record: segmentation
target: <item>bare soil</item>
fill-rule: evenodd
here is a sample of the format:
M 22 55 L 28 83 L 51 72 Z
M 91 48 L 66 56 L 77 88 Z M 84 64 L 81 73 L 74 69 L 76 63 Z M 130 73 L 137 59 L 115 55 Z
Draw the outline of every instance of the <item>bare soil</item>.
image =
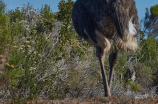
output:
M 27 101 L 19 102 L 19 104 L 158 104 L 158 97 L 156 98 L 139 99 L 125 98 L 112 97 L 106 98 L 100 98 L 94 97 L 96 98 L 82 99 L 69 99 L 69 98 L 61 100 L 41 100 L 31 101 Z M 15 103 L 14 102 L 10 100 L 11 101 L 4 102 L 0 102 L 0 104 L 17 104 Z

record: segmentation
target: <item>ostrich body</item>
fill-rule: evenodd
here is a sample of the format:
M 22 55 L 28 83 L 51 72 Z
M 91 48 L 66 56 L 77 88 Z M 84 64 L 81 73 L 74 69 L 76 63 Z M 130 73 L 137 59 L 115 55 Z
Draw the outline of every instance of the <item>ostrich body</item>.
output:
M 105 96 L 111 96 L 110 90 L 112 82 L 112 78 L 114 67 L 115 62 L 117 57 L 117 54 L 120 49 L 125 50 L 130 50 L 135 51 L 138 47 L 137 43 L 138 29 L 138 20 L 137 11 L 134 0 L 77 0 L 74 5 L 72 11 L 72 18 L 75 29 L 79 36 L 83 37 L 86 40 L 92 44 L 96 47 L 96 54 L 100 62 L 101 70 L 105 94 Z M 109 81 L 107 81 L 107 77 L 105 73 L 104 64 L 104 62 L 105 54 L 110 50 L 111 46 L 109 40 L 113 40 L 113 46 L 112 51 L 109 57 L 110 72 L 109 75 Z

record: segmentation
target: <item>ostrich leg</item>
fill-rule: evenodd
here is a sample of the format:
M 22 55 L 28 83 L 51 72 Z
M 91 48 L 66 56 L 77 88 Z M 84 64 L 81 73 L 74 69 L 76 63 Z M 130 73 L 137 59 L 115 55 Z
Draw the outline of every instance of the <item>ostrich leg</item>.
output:
M 110 70 L 109 79 L 109 83 L 108 84 L 110 89 L 111 89 L 112 81 L 114 69 L 114 67 L 116 60 L 117 56 L 117 52 L 112 52 L 109 56 L 109 60 Z
M 110 89 L 108 85 L 107 78 L 105 71 L 104 64 L 104 60 L 105 56 L 103 51 L 100 47 L 96 47 L 97 51 L 96 50 L 96 54 L 100 62 L 101 70 L 102 78 L 104 87 L 105 97 L 110 96 L 111 96 Z

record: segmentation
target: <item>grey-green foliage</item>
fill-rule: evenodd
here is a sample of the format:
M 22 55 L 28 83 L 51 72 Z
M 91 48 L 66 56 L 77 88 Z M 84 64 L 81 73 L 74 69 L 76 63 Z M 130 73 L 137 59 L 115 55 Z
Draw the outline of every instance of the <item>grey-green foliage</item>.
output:
M 43 4 L 41 9 L 40 12 L 41 13 L 43 18 L 44 18 L 44 23 L 46 27 L 50 30 L 51 30 L 53 26 L 53 22 L 55 17 L 55 13 L 53 13 L 50 7 L 50 5 L 45 4 L 43 8 Z
M 150 12 L 148 8 L 146 8 L 146 10 L 145 17 L 143 21 L 144 23 L 144 30 L 143 30 L 145 35 L 148 37 L 152 36 L 153 37 L 157 38 L 158 34 L 157 36 L 158 26 L 157 27 L 158 23 L 158 14 L 157 13 L 158 9 L 158 5 L 155 5 L 150 7 Z
M 52 56 L 54 52 L 54 46 L 57 41 L 56 36 L 58 36 L 58 33 L 55 33 L 52 29 L 48 29 L 44 22 L 45 22 L 43 17 L 40 13 L 40 12 L 28 5 L 27 6 L 23 6 L 21 11 L 17 9 L 16 8 L 14 12 L 9 12 L 8 17 L 4 14 L 5 18 L 3 17 L 3 27 L 1 30 L 3 34 L 0 38 L 4 41 L 0 41 L 5 45 L 1 46 L 2 48 L 6 48 L 7 51 L 6 59 L 7 59 L 4 67 L 3 74 L 4 77 L 0 77 L 6 80 L 2 85 L 9 83 L 8 84 L 11 98 L 16 98 L 20 97 L 24 98 L 28 98 L 33 99 L 31 98 L 39 97 L 41 91 L 45 90 L 45 88 L 48 88 L 47 92 L 43 92 L 47 93 L 46 98 L 53 98 L 57 96 L 53 91 L 55 91 L 55 89 L 52 81 L 57 76 L 56 71 L 52 71 L 52 69 L 58 67 L 54 65 L 55 63 Z M 10 33 L 6 33 L 6 36 L 11 36 L 11 43 L 9 43 L 5 40 L 4 33 L 7 29 Z M 52 19 L 51 23 L 55 24 L 57 22 Z M 5 53 L 2 52 L 6 52 L 6 51 L 2 51 L 1 55 Z M 10 22 L 9 20 L 9 16 L 11 16 Z M 44 94 L 40 95 L 44 96 Z M 8 39 L 8 37 L 5 38 Z M 16 14 L 21 14 L 19 15 Z M 51 27 L 54 28 L 56 27 Z M 7 44 L 4 43 L 6 42 Z M 12 65 L 11 67 L 9 66 Z
M 9 28 L 8 30 L 9 25 L 9 21 L 10 17 L 9 16 L 5 14 L 5 10 L 6 4 L 1 0 L 0 3 L 0 45 L 1 43 L 0 50 L 0 54 L 2 54 L 10 41 L 11 37 L 9 35 Z
M 3 0 L 0 0 L 0 15 L 3 15 L 5 13 L 5 9 L 6 5 Z
M 103 91 L 102 80 L 100 76 L 100 68 L 98 60 L 95 55 L 95 51 L 94 47 L 78 36 L 75 31 L 72 23 L 71 16 L 71 10 L 74 3 L 72 0 L 65 1 L 63 0 L 58 5 L 59 9 L 59 13 L 53 13 L 49 5 L 44 5 L 40 10 L 33 8 L 31 4 L 23 5 L 22 9 L 17 8 L 7 13 L 7 14 L 3 12 L 3 14 L 0 18 L 0 23 L 1 28 L 0 33 L 0 43 L 2 44 L 0 47 L 0 56 L 1 54 L 5 55 L 6 62 L 3 62 L 4 66 L 3 69 L 1 68 L 3 72 L 0 78 L 4 80 L 1 85 L 6 85 L 8 86 L 10 94 L 9 96 L 13 98 L 23 98 L 34 99 L 38 98 L 49 99 L 56 99 L 68 97 L 84 97 L 103 96 Z M 119 91 L 119 86 L 125 91 L 129 84 L 130 90 L 139 91 L 142 87 L 146 88 L 152 86 L 152 82 L 157 83 L 156 78 L 152 72 L 157 70 L 158 58 L 157 60 L 158 49 L 157 51 L 158 45 L 157 41 L 154 37 L 145 38 L 145 32 L 140 30 L 140 41 L 139 39 L 140 48 L 136 53 L 130 52 L 119 52 L 117 60 L 115 67 L 115 72 L 113 84 L 113 92 L 115 87 L 115 90 Z M 135 82 L 130 81 L 130 77 L 131 73 L 129 69 L 129 63 L 131 63 L 134 68 L 136 72 L 136 78 Z M 109 52 L 106 56 L 105 63 L 106 72 L 108 73 L 109 69 L 108 58 Z M 117 87 L 117 83 L 120 85 Z M 4 89 L 7 91 L 8 89 Z
M 57 80 L 63 79 L 63 75 L 61 78 L 63 68 L 69 70 L 68 67 L 75 63 L 77 63 L 74 59 L 79 56 L 81 57 L 88 56 L 88 50 L 83 46 L 87 44 L 82 41 L 80 44 L 80 38 L 78 38 L 73 28 L 72 23 L 69 17 L 69 21 L 65 20 L 61 22 L 55 19 L 55 14 L 50 10 L 50 6 L 46 5 L 39 10 L 35 9 L 29 4 L 23 6 L 21 10 L 18 8 L 12 11 L 8 12 L 8 14 L 10 17 L 9 34 L 11 37 L 11 41 L 10 48 L 8 48 L 7 60 L 4 67 L 4 71 L 3 75 L 8 77 L 2 77 L 7 81 L 3 85 L 8 83 L 11 92 L 9 96 L 16 99 L 19 98 L 24 98 L 33 99 L 37 97 L 45 98 L 46 99 L 63 98 L 62 87 L 59 87 L 56 83 Z M 71 5 L 72 8 L 72 1 L 68 1 Z M 70 17 L 71 13 L 66 16 Z M 65 22 L 69 23 L 65 26 Z M 70 4 L 67 1 L 66 4 Z M 65 87 L 67 86 L 62 86 Z
M 157 56 L 158 52 L 157 54 L 158 50 L 158 46 L 157 48 L 158 44 L 157 46 L 158 42 L 157 41 L 154 37 L 150 37 L 146 39 L 143 39 L 140 44 L 141 48 L 142 48 L 140 52 L 140 55 L 141 58 L 140 59 L 141 61 L 146 63 L 147 64 L 152 61 L 152 62 L 157 60 L 158 57 Z M 141 56 L 143 55 L 143 56 L 142 58 Z

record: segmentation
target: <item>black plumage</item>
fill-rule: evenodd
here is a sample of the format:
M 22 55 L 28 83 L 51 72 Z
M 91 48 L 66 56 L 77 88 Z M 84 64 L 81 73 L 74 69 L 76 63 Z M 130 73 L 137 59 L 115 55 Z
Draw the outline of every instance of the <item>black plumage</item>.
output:
M 101 66 L 102 75 L 103 79 L 105 94 L 105 96 L 111 96 L 110 91 L 111 83 L 112 79 L 113 69 L 117 55 L 118 50 L 120 49 L 127 50 L 127 49 L 135 51 L 138 47 L 137 42 L 138 28 L 138 20 L 137 11 L 134 0 L 77 0 L 74 5 L 72 11 L 72 18 L 75 29 L 78 34 L 89 42 L 96 46 L 97 50 L 97 56 L 99 59 Z M 111 46 L 109 41 L 107 40 L 112 39 L 114 44 L 114 49 L 109 57 L 110 71 L 109 83 L 107 83 L 107 79 L 105 74 L 104 71 L 104 58 L 105 54 L 109 51 Z

